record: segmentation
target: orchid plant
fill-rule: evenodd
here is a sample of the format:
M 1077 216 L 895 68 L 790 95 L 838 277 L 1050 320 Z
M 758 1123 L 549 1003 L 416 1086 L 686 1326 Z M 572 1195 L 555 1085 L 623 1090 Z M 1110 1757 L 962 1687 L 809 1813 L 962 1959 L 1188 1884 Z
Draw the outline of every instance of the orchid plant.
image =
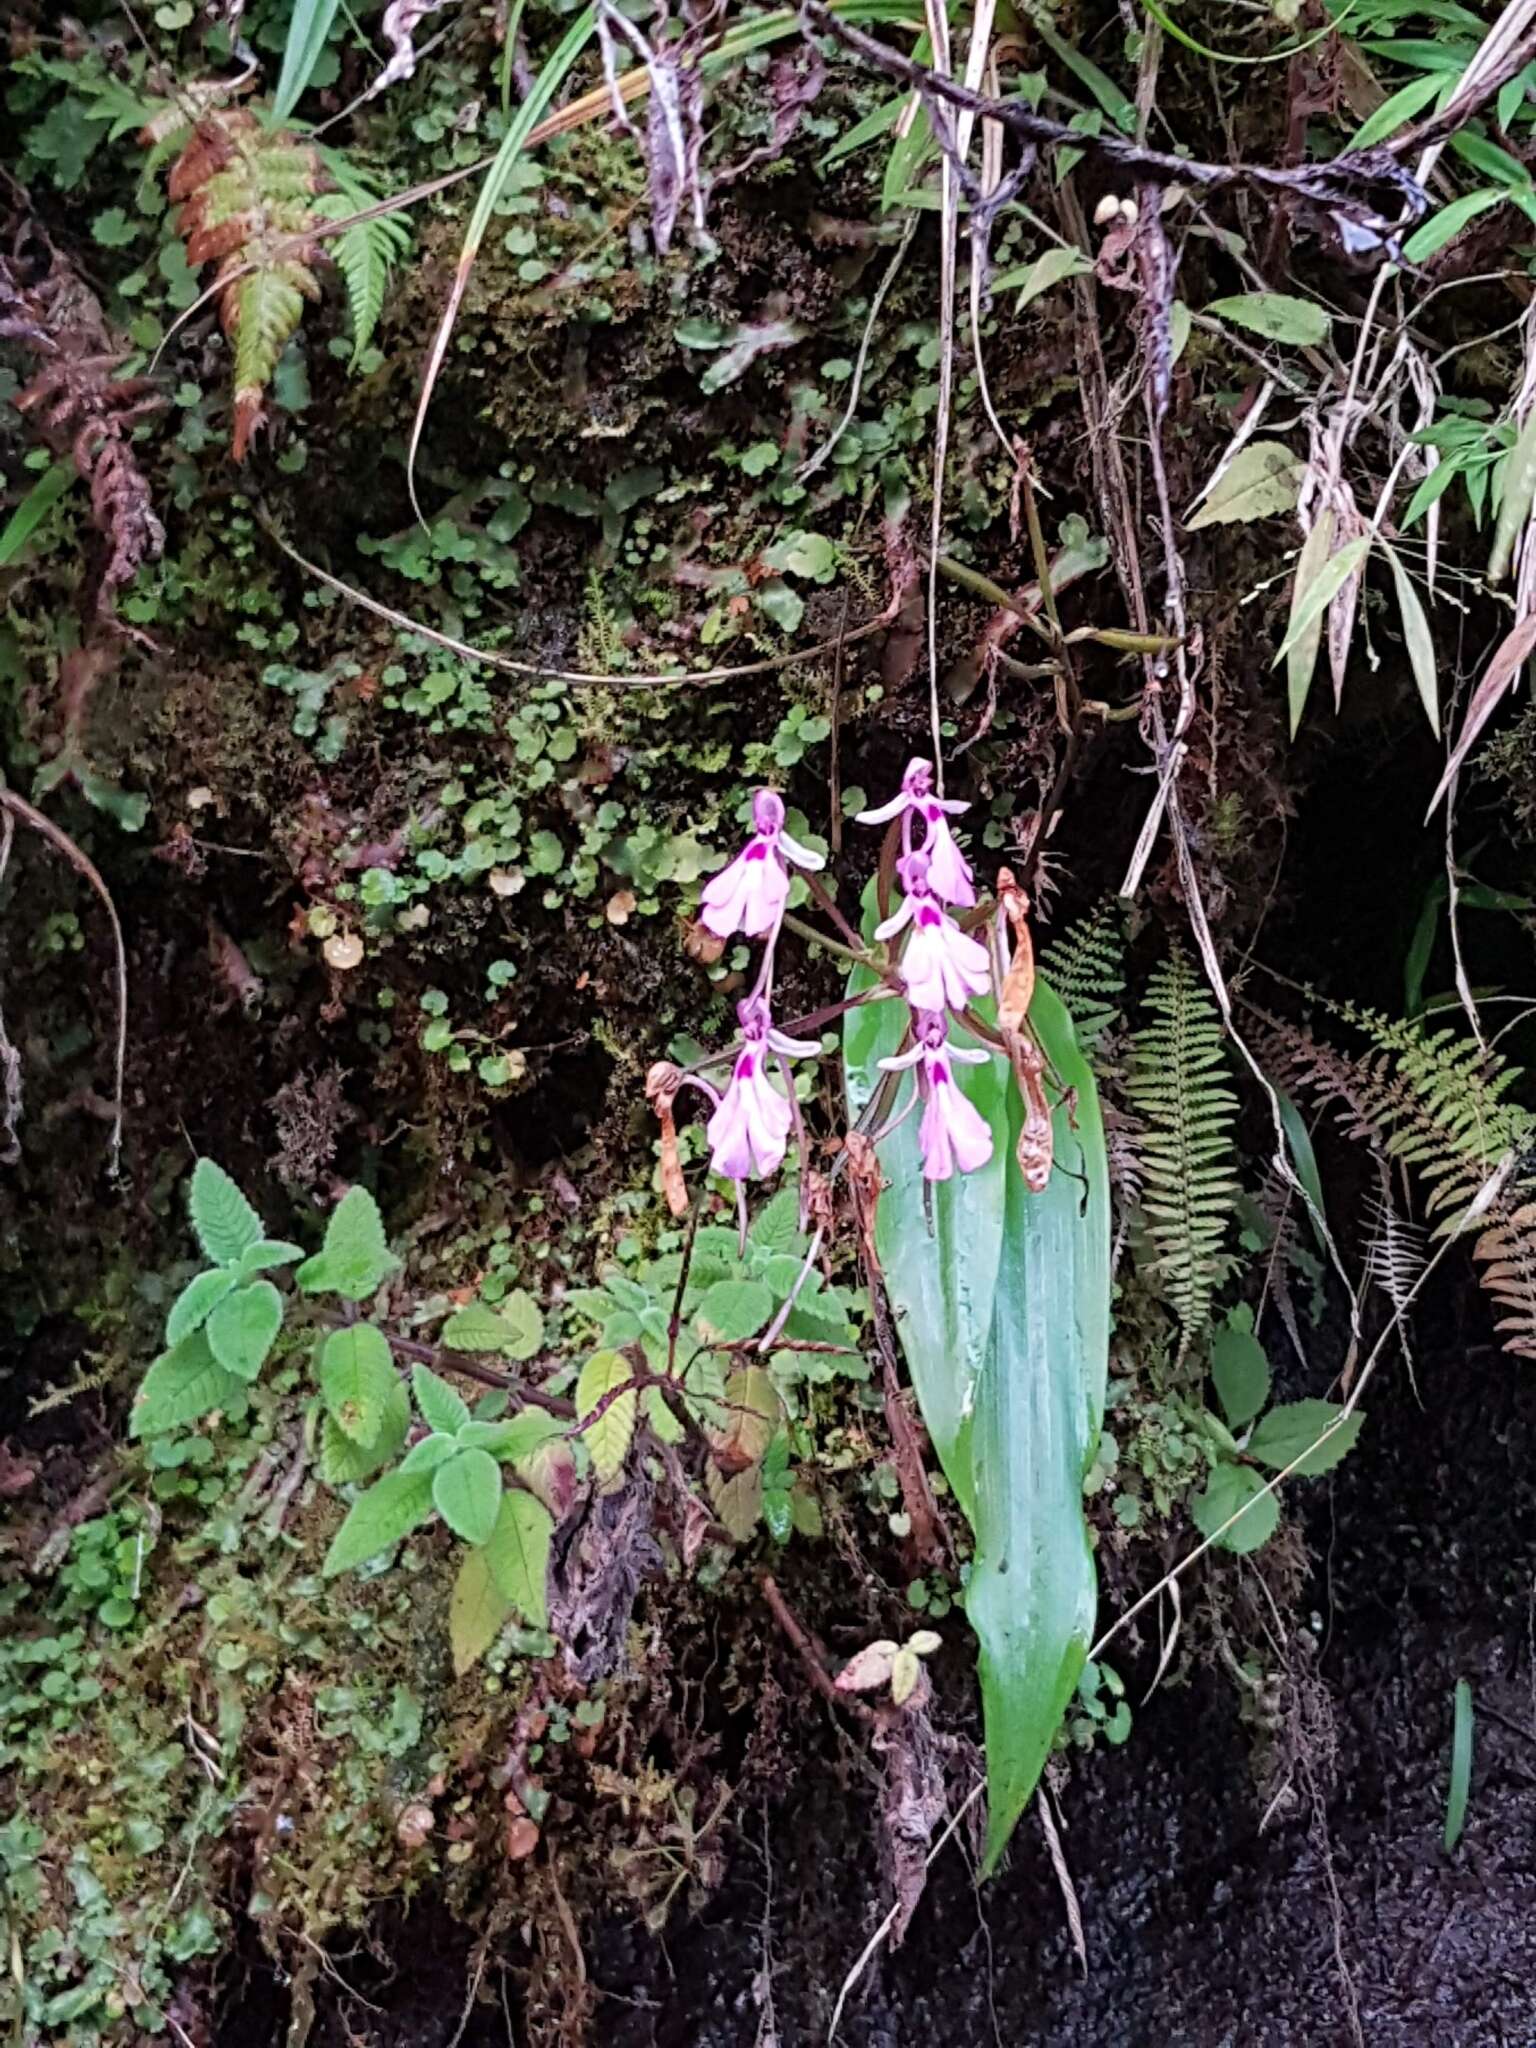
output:
M 875 1146 L 917 1111 L 923 1178 L 930 1184 L 979 1169 L 993 1157 L 993 1130 L 956 1081 L 956 1068 L 1004 1057 L 1013 1067 L 1026 1107 L 1017 1160 L 1028 1186 L 1037 1193 L 1050 1173 L 1050 1117 L 1042 1086 L 1043 1058 L 1027 1032 L 1026 1018 L 1034 977 L 1026 895 L 1004 867 L 993 900 L 978 904 L 975 877 L 949 823 L 969 806 L 936 793 L 933 764 L 921 758 L 910 761 L 898 792 L 884 805 L 858 813 L 856 823 L 887 828 L 876 881 L 881 915 L 869 946 L 851 929 L 818 876 L 825 860 L 788 834 L 782 798 L 766 788 L 752 798 L 752 833 L 743 849 L 703 889 L 699 922 L 716 937 L 764 941 L 754 985 L 737 1005 L 738 1038 L 687 1070 L 663 1062 L 652 1068 L 646 1087 L 662 1126 L 662 1186 L 676 1215 L 689 1207 L 672 1117 L 674 1101 L 685 1086 L 699 1091 L 710 1106 L 706 1134 L 713 1171 L 734 1184 L 744 1225 L 746 1182 L 778 1173 L 794 1139 L 801 1161 L 802 1212 L 813 1202 L 813 1184 L 791 1062 L 818 1055 L 821 1043 L 778 1026 L 773 1013 L 776 949 L 787 925 L 869 973 L 874 984 L 800 1023 L 801 1030 L 825 1023 L 858 1003 L 897 1000 L 909 1009 L 902 1048 L 879 1064 L 889 1078 L 861 1120 L 860 1136 Z M 835 942 L 789 915 L 792 879 L 798 873 L 843 937 Z M 996 1023 L 979 1016 L 974 1004 L 991 994 L 996 1000 Z M 950 1034 L 957 1026 L 971 1042 L 957 1044 Z M 892 882 L 899 884 L 900 901 L 891 909 Z M 903 1075 L 913 1080 L 901 1102 Z

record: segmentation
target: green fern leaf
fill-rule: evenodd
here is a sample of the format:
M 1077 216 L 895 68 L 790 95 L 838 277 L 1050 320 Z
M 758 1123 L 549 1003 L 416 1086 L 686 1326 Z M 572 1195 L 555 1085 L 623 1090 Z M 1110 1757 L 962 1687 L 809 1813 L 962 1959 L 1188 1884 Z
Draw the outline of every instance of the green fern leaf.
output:
M 1103 1034 L 1122 1014 L 1125 984 L 1124 963 L 1124 914 L 1118 899 L 1108 895 L 1042 952 L 1041 970 L 1070 1010 L 1080 1047 L 1090 1051 Z
M 1133 1039 L 1128 1086 L 1130 1097 L 1146 1128 L 1137 1143 L 1143 1175 L 1142 1213 L 1156 1253 L 1150 1269 L 1180 1321 L 1186 1346 L 1200 1335 L 1208 1320 L 1212 1298 L 1230 1266 L 1225 1244 L 1239 1190 L 1233 1130 L 1237 1101 L 1231 1082 L 1220 1014 L 1185 954 L 1175 949 L 1152 975 L 1147 992 L 1148 1022 Z

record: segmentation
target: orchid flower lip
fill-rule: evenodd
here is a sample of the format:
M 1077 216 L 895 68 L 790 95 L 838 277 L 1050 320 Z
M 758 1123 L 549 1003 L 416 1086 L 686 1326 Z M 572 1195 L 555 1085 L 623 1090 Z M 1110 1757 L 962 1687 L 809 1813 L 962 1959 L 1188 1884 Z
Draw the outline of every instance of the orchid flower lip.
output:
M 795 1039 L 771 1026 L 766 1033 L 766 1044 L 775 1051 L 791 1057 L 807 1057 L 821 1053 L 820 1041 Z
M 812 872 L 822 870 L 827 863 L 824 857 L 796 840 L 786 831 L 780 828 L 777 834 L 777 844 L 780 851 L 791 864 Z

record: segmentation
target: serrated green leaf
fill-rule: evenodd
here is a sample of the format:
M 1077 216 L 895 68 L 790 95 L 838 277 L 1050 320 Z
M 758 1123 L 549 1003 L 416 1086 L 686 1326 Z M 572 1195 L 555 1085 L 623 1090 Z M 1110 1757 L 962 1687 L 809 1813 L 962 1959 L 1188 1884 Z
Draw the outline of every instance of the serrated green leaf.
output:
M 259 1239 L 241 1254 L 236 1270 L 239 1279 L 243 1282 L 263 1272 L 296 1263 L 305 1257 L 301 1246 L 282 1240 Z
M 167 1320 L 165 1335 L 167 1346 L 171 1348 L 204 1324 L 212 1311 L 238 1284 L 238 1269 L 218 1267 L 199 1274 L 183 1289 L 173 1305 Z
M 450 1597 L 449 1629 L 454 1675 L 461 1677 L 486 1653 L 512 1615 L 514 1606 L 496 1583 L 486 1548 L 470 1549 L 461 1562 Z
M 215 1410 L 244 1405 L 245 1382 L 224 1369 L 212 1355 L 204 1329 L 199 1328 L 151 1363 L 137 1394 L 130 1419 L 130 1435 L 136 1438 L 158 1434 L 198 1419 Z
M 1325 310 L 1313 301 L 1279 293 L 1259 291 L 1219 299 L 1208 304 L 1206 312 L 1271 340 L 1294 345 L 1322 346 L 1329 340 L 1332 320 Z
M 510 1293 L 496 1309 L 479 1303 L 470 1304 L 450 1317 L 441 1334 L 441 1341 L 447 1348 L 468 1351 L 492 1351 L 520 1363 L 534 1356 L 543 1342 L 543 1317 L 532 1297 L 520 1289 Z
M 398 1263 L 389 1254 L 380 1213 L 372 1194 L 360 1185 L 352 1187 L 330 1216 L 322 1250 L 299 1267 L 295 1280 L 305 1292 L 331 1292 L 356 1302 L 370 1297 Z
M 228 1295 L 213 1311 L 204 1327 L 211 1350 L 218 1363 L 227 1371 L 248 1382 L 257 1376 L 280 1330 L 283 1317 L 282 1297 L 271 1281 L 257 1280 Z
M 731 1373 L 725 1383 L 722 1413 L 711 1433 L 711 1445 L 718 1463 L 729 1473 L 761 1462 L 778 1428 L 784 1410 L 770 1374 L 762 1367 L 747 1367 Z
M 1219 524 L 1251 522 L 1293 511 L 1297 501 L 1304 465 L 1280 442 L 1255 439 L 1239 450 L 1213 487 L 1196 513 L 1185 523 L 1189 532 Z
M 432 1475 L 433 1501 L 448 1526 L 465 1541 L 475 1545 L 486 1543 L 495 1527 L 502 1490 L 502 1474 L 496 1459 L 482 1448 L 457 1448 L 453 1456 L 440 1464 Z
M 1212 1378 L 1228 1424 L 1233 1429 L 1240 1429 L 1258 1415 L 1268 1398 L 1270 1385 L 1270 1369 L 1264 1349 L 1252 1333 L 1226 1326 L 1216 1332 L 1211 1345 Z
M 548 1626 L 547 1582 L 553 1523 L 548 1507 L 530 1492 L 512 1488 L 502 1495 L 493 1530 L 483 1550 L 496 1586 L 531 1626 L 542 1629 Z
M 418 1408 L 431 1429 L 452 1436 L 472 1420 L 469 1407 L 460 1394 L 441 1377 L 423 1364 L 416 1364 L 412 1371 L 412 1383 Z
M 1203 1536 L 1214 1539 L 1218 1547 L 1243 1556 L 1261 1547 L 1273 1534 L 1279 1522 L 1279 1504 L 1272 1492 L 1264 1493 L 1262 1478 L 1247 1467 L 1223 1461 L 1214 1466 L 1204 1491 L 1191 1502 L 1191 1516 Z M 1240 1518 L 1219 1537 L 1216 1532 L 1235 1514 Z
M 372 1445 L 380 1428 L 392 1392 L 400 1383 L 387 1340 L 372 1324 L 360 1323 L 330 1333 L 322 1348 L 319 1367 L 319 1384 L 326 1408 L 346 1435 L 362 1447 Z
M 459 1452 L 460 1446 L 456 1437 L 438 1432 L 434 1432 L 412 1446 L 401 1463 L 400 1470 L 407 1473 L 434 1473 Z
M 717 1517 L 736 1542 L 745 1542 L 754 1534 L 762 1515 L 764 1492 L 761 1467 L 755 1465 L 729 1477 L 711 1464 L 705 1472 L 705 1488 Z
M 411 1423 L 410 1401 L 404 1383 L 396 1376 L 373 1444 L 365 1447 L 349 1439 L 330 1414 L 322 1414 L 320 1475 L 325 1484 L 334 1487 L 362 1483 L 392 1460 L 405 1442 Z
M 397 1470 L 384 1476 L 365 1491 L 352 1506 L 330 1546 L 323 1566 L 324 1576 L 333 1576 L 363 1563 L 389 1549 L 433 1514 L 433 1474 L 406 1474 Z
M 767 1285 L 757 1280 L 722 1280 L 710 1286 L 699 1301 L 693 1317 L 694 1328 L 702 1340 L 709 1342 L 733 1342 L 752 1337 L 765 1328 L 773 1313 L 774 1299 Z
M 495 1421 L 471 1420 L 460 1429 L 456 1439 L 462 1445 L 484 1448 L 500 1459 L 513 1460 L 527 1456 L 544 1443 L 563 1434 L 563 1424 L 553 1415 L 530 1407 L 515 1416 Z
M 1028 1193 L 1013 1161 L 1023 1111 L 1001 1060 L 966 1069 L 962 1087 L 994 1131 L 993 1159 L 974 1173 L 932 1186 L 929 1232 L 917 1130 L 909 1118 L 879 1147 L 887 1187 L 878 1210 L 877 1244 L 909 1367 L 935 1451 L 976 1536 L 965 1606 L 980 1647 L 989 1795 L 988 1867 L 995 1865 L 1039 1777 L 1086 1658 L 1096 1605 L 1094 1565 L 1082 1508 L 1082 1483 L 1099 1445 L 1108 1362 L 1110 1236 L 1107 1162 L 1095 1078 L 1077 1047 L 1066 1009 L 1042 979 L 1029 1020 L 1066 1097 L 1053 1118 L 1057 1168 L 1041 1195 Z M 878 1059 L 897 1049 L 906 1023 L 896 1003 L 853 1008 L 844 1020 L 844 1051 L 851 1112 L 857 1116 L 879 1083 Z
M 193 1229 L 206 1256 L 219 1265 L 235 1264 L 247 1248 L 263 1238 L 260 1217 L 227 1173 L 212 1160 L 201 1157 L 195 1164 L 189 1187 L 189 1209 Z
M 1334 1468 L 1356 1442 L 1365 1414 L 1359 1409 L 1347 1415 L 1325 1436 L 1334 1420 L 1344 1414 L 1340 1405 L 1323 1400 L 1311 1399 L 1275 1406 L 1257 1424 L 1247 1444 L 1248 1456 L 1278 1471 L 1300 1459 L 1294 1470 L 1302 1476 L 1318 1476 Z
M 611 1401 L 602 1414 L 581 1433 L 602 1491 L 613 1491 L 621 1483 L 624 1464 L 633 1435 L 638 1401 L 637 1390 L 630 1389 Z M 593 1353 L 583 1366 L 576 1388 L 577 1416 L 585 1417 L 598 1407 L 604 1397 L 634 1377 L 634 1368 L 621 1353 L 604 1350 Z

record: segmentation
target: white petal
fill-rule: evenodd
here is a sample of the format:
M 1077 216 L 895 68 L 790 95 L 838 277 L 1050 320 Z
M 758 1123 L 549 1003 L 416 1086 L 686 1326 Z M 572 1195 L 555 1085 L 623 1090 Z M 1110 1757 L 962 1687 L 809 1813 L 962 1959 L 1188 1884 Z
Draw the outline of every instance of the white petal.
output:
M 857 813 L 854 822 L 872 825 L 888 822 L 910 808 L 914 800 L 903 790 L 884 805 Z
M 770 1028 L 766 1035 L 767 1044 L 775 1051 L 789 1056 L 804 1057 L 819 1053 L 821 1049 L 820 1042 L 792 1038 L 775 1028 Z
M 787 831 L 780 829 L 777 842 L 778 847 L 788 861 L 799 868 L 811 871 L 819 871 L 826 866 L 825 857 L 800 844 Z
M 971 1065 L 984 1064 L 993 1056 L 988 1050 L 978 1047 L 961 1047 L 951 1044 L 946 1048 L 949 1058 L 953 1061 Z
M 897 1072 L 913 1067 L 923 1058 L 926 1048 L 919 1043 L 914 1045 L 907 1052 L 882 1058 L 877 1062 L 881 1070 L 889 1072 Z
M 886 940 L 893 937 L 907 925 L 913 914 L 913 905 L 911 897 L 904 897 L 896 912 L 877 926 L 874 932 L 874 937 L 879 940 Z

